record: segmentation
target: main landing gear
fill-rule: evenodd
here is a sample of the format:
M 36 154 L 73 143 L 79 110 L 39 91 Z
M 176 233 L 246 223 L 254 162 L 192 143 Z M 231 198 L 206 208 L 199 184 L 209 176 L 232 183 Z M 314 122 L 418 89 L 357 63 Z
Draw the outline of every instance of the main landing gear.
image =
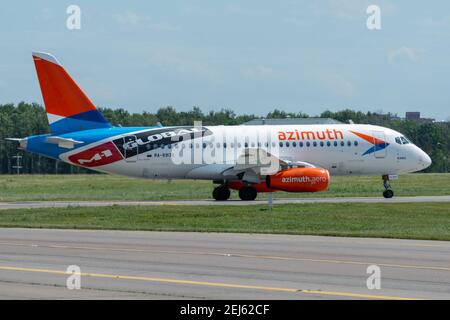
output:
M 230 188 L 225 185 L 221 185 L 215 188 L 214 187 L 212 194 L 213 198 L 217 201 L 225 201 L 229 199 L 230 197 Z M 240 188 L 238 193 L 241 200 L 250 201 L 255 200 L 257 196 L 257 192 L 255 188 L 250 186 L 245 186 L 241 188 Z
M 212 195 L 215 200 L 220 201 L 224 201 L 229 199 L 230 195 L 230 189 L 226 186 L 224 184 L 213 189 Z
M 242 200 L 251 201 L 255 200 L 257 196 L 257 192 L 255 188 L 249 186 L 245 186 L 239 190 L 239 198 Z
M 391 188 L 389 179 L 389 175 L 383 175 L 382 177 L 385 190 L 384 190 L 383 194 L 384 198 L 392 198 L 394 195 L 394 193 L 392 189 Z

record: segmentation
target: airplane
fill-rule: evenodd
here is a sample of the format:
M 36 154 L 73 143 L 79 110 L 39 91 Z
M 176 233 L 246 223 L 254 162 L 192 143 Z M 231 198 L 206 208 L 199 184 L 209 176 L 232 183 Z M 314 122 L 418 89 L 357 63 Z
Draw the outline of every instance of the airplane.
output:
M 385 198 L 392 198 L 394 194 L 389 181 L 401 174 L 423 170 L 431 165 L 430 157 L 399 132 L 379 126 L 359 124 L 273 125 L 206 126 L 198 123 L 188 126 L 117 127 L 109 123 L 54 56 L 40 51 L 32 54 L 50 127 L 50 133 L 31 136 L 24 138 L 7 138 L 19 142 L 19 149 L 104 173 L 151 179 L 196 179 L 209 180 L 218 185 L 213 189 L 212 196 L 217 202 L 230 199 L 230 190 L 237 190 L 240 199 L 250 201 L 256 199 L 258 192 L 317 192 L 327 190 L 332 175 L 378 175 L 382 177 Z

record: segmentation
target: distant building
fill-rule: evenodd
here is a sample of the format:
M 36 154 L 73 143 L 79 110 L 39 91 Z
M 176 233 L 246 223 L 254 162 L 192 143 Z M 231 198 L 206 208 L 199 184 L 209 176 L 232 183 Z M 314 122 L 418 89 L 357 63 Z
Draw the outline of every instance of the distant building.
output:
M 429 118 L 421 118 L 421 116 L 420 112 L 406 112 L 405 116 L 405 120 L 410 121 L 412 121 L 420 123 L 431 123 L 435 121 L 435 119 Z
M 406 120 L 415 121 L 420 121 L 420 112 L 406 112 L 405 117 Z
M 254 119 L 242 124 L 245 125 L 300 125 L 323 124 L 340 124 L 343 122 L 330 118 L 307 117 L 309 118 L 294 118 L 272 119 Z

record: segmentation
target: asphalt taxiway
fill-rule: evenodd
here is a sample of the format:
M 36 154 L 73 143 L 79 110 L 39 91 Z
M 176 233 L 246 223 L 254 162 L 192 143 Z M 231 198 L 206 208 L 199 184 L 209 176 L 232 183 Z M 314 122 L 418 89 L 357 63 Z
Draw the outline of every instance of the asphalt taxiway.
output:
M 0 210 L 9 209 L 23 209 L 40 208 L 63 207 L 73 206 L 96 207 L 117 205 L 146 206 L 169 205 L 196 206 L 221 205 L 250 205 L 267 204 L 267 200 L 244 201 L 236 200 L 221 201 L 207 200 L 166 200 L 164 201 L 38 201 L 16 202 L 0 202 Z M 386 199 L 381 197 L 355 197 L 321 198 L 279 198 L 274 199 L 274 204 L 291 204 L 314 203 L 407 203 L 430 202 L 450 202 L 450 195 L 444 196 L 426 196 L 404 197 L 395 197 L 390 199 Z
M 172 299 L 419 299 L 450 299 L 450 242 L 383 239 L 247 234 L 157 232 L 93 231 L 30 229 L 0 229 L 0 299 L 7 299 Z M 65 272 L 69 265 L 77 265 L 81 271 L 81 290 L 68 290 L 65 284 L 69 275 Z M 367 267 L 376 264 L 381 270 L 381 289 L 367 289 Z

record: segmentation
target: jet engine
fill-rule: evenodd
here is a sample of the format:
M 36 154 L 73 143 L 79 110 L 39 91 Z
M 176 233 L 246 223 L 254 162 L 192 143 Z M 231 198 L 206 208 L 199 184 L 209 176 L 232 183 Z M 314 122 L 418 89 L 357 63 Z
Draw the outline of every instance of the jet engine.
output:
M 329 174 L 328 170 L 320 168 L 290 168 L 292 169 L 287 169 L 266 177 L 266 184 L 269 189 L 272 189 L 289 192 L 316 192 L 326 190 L 329 183 Z

